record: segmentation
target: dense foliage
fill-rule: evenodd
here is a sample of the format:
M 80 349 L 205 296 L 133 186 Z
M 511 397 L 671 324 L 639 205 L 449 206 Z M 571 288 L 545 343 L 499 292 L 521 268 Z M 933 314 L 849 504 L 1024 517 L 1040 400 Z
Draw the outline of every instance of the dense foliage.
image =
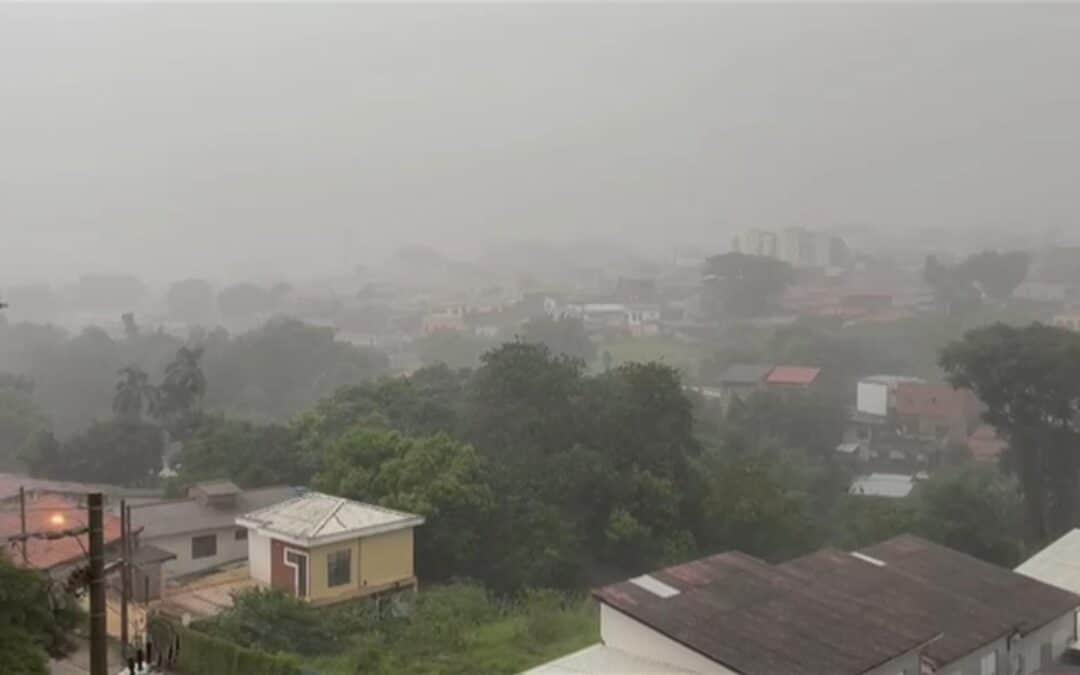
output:
M 1075 525 L 1080 507 L 1080 456 L 1076 452 L 1080 434 L 1077 412 L 1080 408 L 1080 334 L 1035 323 L 1021 329 L 999 324 L 969 332 L 964 338 L 951 344 L 942 354 L 942 364 L 954 385 L 970 387 L 988 407 L 985 417 L 1011 444 L 1006 466 L 1018 475 L 1026 509 L 1027 533 L 1033 543 L 1041 543 L 1058 536 Z
M 334 340 L 332 329 L 307 325 L 295 320 L 276 319 L 251 332 L 233 336 L 222 330 L 194 332 L 188 343 L 163 332 L 140 330 L 123 339 L 114 338 L 101 329 L 92 326 L 73 336 L 49 325 L 0 323 L 0 370 L 24 376 L 33 383 L 33 392 L 26 396 L 47 413 L 58 436 L 66 437 L 112 415 L 117 373 L 128 366 L 146 374 L 150 381 L 164 384 L 167 390 L 175 383 L 172 393 L 196 395 L 207 408 L 262 421 L 285 421 L 343 385 L 355 384 L 385 374 L 390 367 L 386 355 L 371 348 L 359 347 Z M 205 392 L 199 392 L 190 368 L 183 368 L 170 378 L 165 367 L 178 361 L 177 352 L 186 346 L 204 349 L 198 361 L 205 377 Z M 143 414 L 149 412 L 144 401 Z
M 37 572 L 17 568 L 0 552 L 0 660 L 5 672 L 44 675 L 49 672 L 48 657 L 62 657 L 71 647 L 70 632 L 82 617 L 81 613 L 61 595 L 52 593 L 45 578 Z
M 463 584 L 429 587 L 414 600 L 406 594 L 377 611 L 374 605 L 351 604 L 318 609 L 278 592 L 255 591 L 238 596 L 235 607 L 212 619 L 193 624 L 193 630 L 244 646 L 272 653 L 287 652 L 305 657 L 315 671 L 332 675 L 428 675 L 490 675 L 518 672 L 597 641 L 597 620 L 590 602 L 550 592 L 529 592 L 512 601 L 496 599 L 479 586 Z M 411 611 L 397 611 L 411 605 Z

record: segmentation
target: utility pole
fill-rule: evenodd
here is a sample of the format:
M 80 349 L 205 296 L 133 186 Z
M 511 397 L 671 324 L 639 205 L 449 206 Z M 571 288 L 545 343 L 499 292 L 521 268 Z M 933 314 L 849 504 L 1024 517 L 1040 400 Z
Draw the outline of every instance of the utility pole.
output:
M 29 568 L 28 553 L 28 540 L 25 538 L 27 533 L 26 524 L 26 514 L 25 491 L 24 487 L 20 485 L 19 492 L 20 515 L 21 527 L 21 534 L 23 537 L 21 549 L 24 567 Z
M 104 534 L 103 497 L 101 492 L 88 494 L 89 556 L 90 637 L 90 675 L 108 675 L 107 650 L 107 612 L 105 599 L 104 558 Z
M 126 663 L 129 642 L 128 627 L 128 615 L 129 585 L 128 569 L 130 564 L 128 542 L 128 514 L 125 500 L 121 499 L 120 505 L 121 515 L 121 631 L 122 658 Z

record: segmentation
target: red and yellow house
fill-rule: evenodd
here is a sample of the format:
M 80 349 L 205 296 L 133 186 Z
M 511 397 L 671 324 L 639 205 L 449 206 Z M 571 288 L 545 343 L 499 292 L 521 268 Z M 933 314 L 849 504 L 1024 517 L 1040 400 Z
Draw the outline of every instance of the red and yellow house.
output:
M 413 531 L 425 521 L 419 516 L 310 491 L 298 497 L 240 516 L 236 521 L 237 525 L 247 529 L 248 555 L 251 577 L 261 584 L 279 589 L 315 604 L 327 604 L 404 588 L 415 588 Z

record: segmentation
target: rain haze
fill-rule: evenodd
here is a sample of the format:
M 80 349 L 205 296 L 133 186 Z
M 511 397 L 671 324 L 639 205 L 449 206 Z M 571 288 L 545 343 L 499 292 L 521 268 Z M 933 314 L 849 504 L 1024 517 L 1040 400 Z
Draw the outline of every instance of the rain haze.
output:
M 403 245 L 423 244 L 465 259 L 500 241 L 605 239 L 634 250 L 666 253 L 677 244 L 723 249 L 737 228 L 802 226 L 847 233 L 929 231 L 1060 237 L 1077 230 L 1080 90 L 1075 83 L 1080 7 L 1072 6 L 497 5 L 246 5 L 23 5 L 0 6 L 0 227 L 8 253 L 4 281 L 66 279 L 85 273 L 130 273 L 161 281 L 194 275 L 223 280 L 255 275 L 318 276 L 377 260 Z
M 154 666 L 128 665 L 128 675 L 619 675 L 654 673 L 769 675 L 1080 675 L 1080 3 L 314 3 L 0 3 L 0 231 L 7 255 L 0 271 L 0 670 L 3 675 L 118 675 L 116 665 L 156 655 Z

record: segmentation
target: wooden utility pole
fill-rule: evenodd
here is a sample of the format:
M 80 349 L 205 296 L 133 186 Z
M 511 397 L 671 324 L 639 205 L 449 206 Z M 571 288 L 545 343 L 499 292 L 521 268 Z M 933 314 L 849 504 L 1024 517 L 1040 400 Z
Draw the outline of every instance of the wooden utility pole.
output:
M 128 655 L 129 636 L 128 631 L 128 619 L 129 583 L 128 570 L 130 562 L 129 555 L 128 538 L 129 534 L 127 526 L 128 522 L 128 513 L 126 507 L 126 501 L 122 499 L 120 503 L 121 519 L 121 626 L 121 636 L 122 656 L 125 662 Z
M 19 492 L 20 515 L 21 527 L 21 534 L 23 538 L 21 545 L 23 562 L 25 567 L 29 568 L 28 553 L 28 541 L 26 538 L 27 533 L 26 522 L 26 512 L 25 491 L 24 487 L 20 485 Z
M 102 493 L 90 493 L 88 497 L 90 625 L 90 675 L 108 675 L 107 650 L 107 611 L 105 597 L 104 560 L 105 556 L 104 545 L 104 534 L 103 499 Z

